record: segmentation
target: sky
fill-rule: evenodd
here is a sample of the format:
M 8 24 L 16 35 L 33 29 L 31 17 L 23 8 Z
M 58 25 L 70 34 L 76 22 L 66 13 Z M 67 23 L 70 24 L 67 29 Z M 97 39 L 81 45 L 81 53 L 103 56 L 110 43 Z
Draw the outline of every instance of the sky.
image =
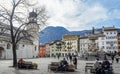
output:
M 47 13 L 49 16 L 50 17 L 47 22 L 48 24 L 46 25 L 51 26 L 62 26 L 71 31 L 77 31 L 91 29 L 92 27 L 99 28 L 103 27 L 103 26 L 107 27 L 114 26 L 118 28 L 120 28 L 120 0 L 33 0 L 36 2 L 33 2 L 30 0 L 31 3 L 36 3 L 35 7 L 36 6 L 37 7 L 41 6 L 45 6 L 45 7 L 47 11 Z M 0 0 L 1 3 L 4 0 Z M 7 5 L 6 5 L 6 6 L 10 7 Z M 7 1 L 8 3 L 8 0 Z

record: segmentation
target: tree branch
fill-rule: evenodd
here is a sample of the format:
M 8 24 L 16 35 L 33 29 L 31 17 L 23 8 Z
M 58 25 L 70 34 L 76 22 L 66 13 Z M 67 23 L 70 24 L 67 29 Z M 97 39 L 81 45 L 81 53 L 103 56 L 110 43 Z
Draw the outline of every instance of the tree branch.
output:
M 4 9 L 7 14 L 7 15 L 11 16 L 10 15 L 7 9 L 0 4 L 0 8 L 1 7 Z

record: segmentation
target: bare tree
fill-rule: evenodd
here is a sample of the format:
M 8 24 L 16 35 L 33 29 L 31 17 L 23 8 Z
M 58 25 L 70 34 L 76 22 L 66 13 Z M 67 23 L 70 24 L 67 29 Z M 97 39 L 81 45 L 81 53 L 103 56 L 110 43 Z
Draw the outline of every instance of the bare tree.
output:
M 29 18 L 27 14 L 29 13 L 24 9 L 28 9 L 26 8 L 30 6 L 30 4 L 26 2 L 28 1 L 26 0 L 12 0 L 11 5 L 12 3 L 11 9 L 6 9 L 8 8 L 1 5 L 0 6 L 0 28 L 3 28 L 4 29 L 0 34 L 5 34 L 5 33 L 8 29 L 10 32 L 11 41 L 10 39 L 9 42 L 11 42 L 12 46 L 13 56 L 13 67 L 17 67 L 17 60 L 16 47 L 19 42 L 19 41 L 24 40 L 28 40 L 32 42 L 31 37 L 33 37 L 32 34 L 31 34 L 28 32 L 32 29 L 28 29 L 26 28 L 32 24 L 30 23 L 35 23 L 35 27 L 36 25 L 39 30 L 42 26 L 46 25 L 47 18 L 45 8 L 41 7 L 43 8 L 38 8 L 34 10 L 34 11 L 36 15 L 36 22 L 29 22 L 28 19 Z M 5 24 L 9 25 L 7 26 L 3 25 Z M 17 23 L 17 25 L 19 26 L 15 27 Z M 4 39 L 7 41 L 9 40 Z M 5 23 L 2 23 L 3 22 Z

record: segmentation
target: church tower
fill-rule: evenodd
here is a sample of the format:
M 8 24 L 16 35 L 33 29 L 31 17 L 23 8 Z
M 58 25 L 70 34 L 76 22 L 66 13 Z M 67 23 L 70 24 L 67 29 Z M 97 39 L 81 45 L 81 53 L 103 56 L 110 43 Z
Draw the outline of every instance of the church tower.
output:
M 38 53 L 39 43 L 39 27 L 37 23 L 37 15 L 36 11 L 33 10 L 33 11 L 29 13 L 28 21 L 27 30 L 29 31 L 29 35 L 30 34 L 34 37 L 31 37 L 31 40 L 33 41 L 34 49 L 33 47 L 34 51 L 34 56 L 32 57 L 38 57 Z

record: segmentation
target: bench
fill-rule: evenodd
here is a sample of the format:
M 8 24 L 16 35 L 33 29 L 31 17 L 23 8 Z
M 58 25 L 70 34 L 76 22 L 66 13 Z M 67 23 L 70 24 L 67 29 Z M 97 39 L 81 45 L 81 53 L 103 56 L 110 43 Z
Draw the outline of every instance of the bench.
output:
M 56 71 L 60 63 L 58 62 L 50 62 L 52 63 L 48 65 L 48 70 Z
M 58 68 L 60 64 L 60 62 L 50 62 L 52 63 L 48 65 L 48 71 L 51 70 L 52 71 L 56 71 Z M 69 64 L 66 71 L 72 72 L 75 71 L 75 66 L 73 64 Z
M 94 67 L 94 63 L 86 63 L 85 70 L 86 73 L 89 69 L 90 71 L 90 73 L 95 73 L 96 72 Z M 110 63 L 110 66 L 113 73 L 112 63 Z
M 18 63 L 18 68 L 21 69 L 37 69 L 37 65 L 38 66 L 36 63 L 29 62 L 25 62 L 23 63 Z
M 92 69 L 94 65 L 94 63 L 86 63 L 85 70 L 86 73 L 87 71 Z

